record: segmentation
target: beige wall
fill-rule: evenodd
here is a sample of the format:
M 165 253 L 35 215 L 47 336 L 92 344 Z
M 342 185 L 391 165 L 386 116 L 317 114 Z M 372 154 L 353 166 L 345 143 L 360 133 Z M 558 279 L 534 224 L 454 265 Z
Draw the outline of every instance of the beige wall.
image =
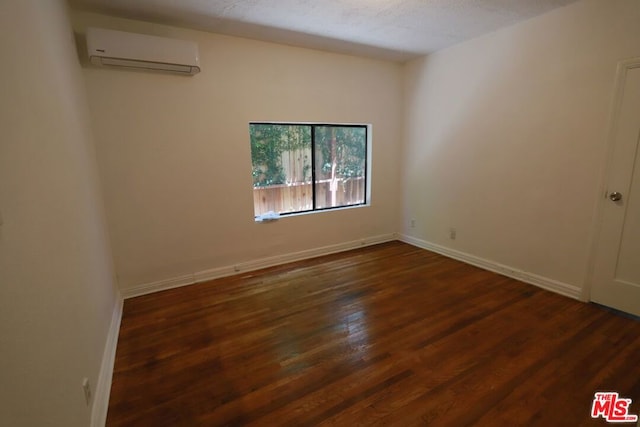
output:
M 193 77 L 188 77 L 93 68 L 84 68 L 111 238 L 120 286 L 125 290 L 133 286 L 233 264 L 396 232 L 399 179 L 399 149 L 401 129 L 402 67 L 397 64 L 126 20 L 78 12 L 71 17 L 77 32 L 83 33 L 87 25 L 194 40 L 199 43 L 202 72 Z M 373 177 L 371 206 L 367 207 L 291 217 L 267 224 L 254 223 L 248 125 L 250 121 L 298 121 L 352 123 L 371 123 L 373 127 Z
M 450 48 L 406 65 L 405 108 L 406 113 L 402 221 L 401 228 L 407 235 L 581 288 L 584 284 L 594 217 L 604 159 L 609 113 L 617 61 L 640 55 L 640 3 L 636 0 L 585 0 L 523 23 Z M 457 240 L 449 240 L 449 227 L 457 228 Z M 410 227 L 411 218 L 417 219 L 415 228 Z
M 88 426 L 91 409 L 85 405 L 82 387 L 82 377 L 88 377 L 95 391 L 107 335 L 116 300 L 109 250 L 100 196 L 83 84 L 65 4 L 61 1 L 24 0 L 0 3 L 0 52 L 4 58 L 0 73 L 0 209 L 4 222 L 0 229 L 0 425 L 15 427 L 50 426 Z

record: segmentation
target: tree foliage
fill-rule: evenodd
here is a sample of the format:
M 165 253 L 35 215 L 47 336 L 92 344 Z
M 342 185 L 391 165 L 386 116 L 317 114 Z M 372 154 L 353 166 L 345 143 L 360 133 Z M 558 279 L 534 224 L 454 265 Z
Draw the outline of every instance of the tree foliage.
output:
M 282 161 L 282 152 L 298 150 L 311 147 L 311 130 L 310 126 L 269 124 L 250 124 L 250 134 L 252 161 L 252 173 L 254 186 L 267 186 L 287 183 Z M 311 169 L 308 164 L 306 170 Z M 308 171 L 305 175 L 309 175 Z
M 362 127 L 265 124 L 250 124 L 250 135 L 252 162 L 252 173 L 254 186 L 265 186 L 283 184 L 288 180 L 282 163 L 283 153 L 306 149 L 311 151 L 311 132 L 314 131 L 316 167 L 316 180 L 331 178 L 332 167 L 335 162 L 336 178 L 345 179 L 364 176 L 365 170 L 366 148 L 366 129 Z M 301 166 L 305 181 L 310 180 L 311 174 L 309 160 L 304 156 Z
M 353 127 L 317 126 L 315 130 L 316 162 L 316 179 L 320 179 L 318 174 L 322 174 L 322 178 L 330 178 L 332 165 L 335 161 L 336 167 L 336 178 L 345 179 L 364 176 L 366 163 L 366 129 L 363 127 Z M 332 142 L 335 138 L 335 159 L 332 154 Z

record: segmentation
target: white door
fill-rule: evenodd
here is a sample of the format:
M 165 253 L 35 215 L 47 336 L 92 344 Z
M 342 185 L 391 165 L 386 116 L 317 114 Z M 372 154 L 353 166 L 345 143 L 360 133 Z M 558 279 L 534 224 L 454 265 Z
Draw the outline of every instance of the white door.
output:
M 592 278 L 591 297 L 593 301 L 640 317 L 640 116 L 640 59 L 623 63 L 619 66 L 617 95 L 613 115 L 610 141 L 612 148 L 601 215 L 601 222 L 596 244 Z

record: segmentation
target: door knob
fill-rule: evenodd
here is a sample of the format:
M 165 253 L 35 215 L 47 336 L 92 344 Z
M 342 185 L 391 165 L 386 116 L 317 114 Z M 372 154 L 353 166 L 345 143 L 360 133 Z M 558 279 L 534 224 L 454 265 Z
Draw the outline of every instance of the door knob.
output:
M 622 200 L 622 194 L 614 191 L 609 194 L 609 199 L 614 202 L 616 202 Z

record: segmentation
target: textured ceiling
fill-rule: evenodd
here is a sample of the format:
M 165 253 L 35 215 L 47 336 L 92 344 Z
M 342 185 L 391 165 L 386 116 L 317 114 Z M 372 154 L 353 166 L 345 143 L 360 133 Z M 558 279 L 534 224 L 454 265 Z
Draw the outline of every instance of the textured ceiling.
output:
M 577 0 L 68 0 L 73 8 L 105 13 L 117 16 L 143 20 L 293 45 L 368 56 L 400 61 L 429 53 L 572 3 Z

